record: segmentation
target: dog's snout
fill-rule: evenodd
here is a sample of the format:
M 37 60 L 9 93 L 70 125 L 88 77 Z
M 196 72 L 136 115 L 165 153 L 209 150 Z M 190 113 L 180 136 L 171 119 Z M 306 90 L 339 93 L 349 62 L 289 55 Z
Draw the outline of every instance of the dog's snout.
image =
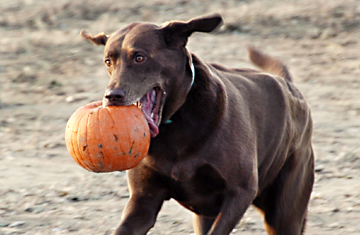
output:
M 123 90 L 119 90 L 118 89 L 114 90 L 110 90 L 106 91 L 104 97 L 107 102 L 112 104 L 115 105 L 122 105 L 124 101 L 125 94 Z

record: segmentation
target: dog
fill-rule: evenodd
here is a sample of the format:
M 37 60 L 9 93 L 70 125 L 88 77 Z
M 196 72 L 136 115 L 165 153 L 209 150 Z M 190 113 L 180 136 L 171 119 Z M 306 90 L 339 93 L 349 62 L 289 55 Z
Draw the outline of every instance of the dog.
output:
M 93 36 L 85 31 L 81 31 L 81 36 L 97 45 L 104 45 L 104 59 L 110 78 L 103 100 L 105 106 L 125 106 L 136 104 L 141 108 L 148 122 L 152 138 L 148 154 L 140 164 L 127 172 L 130 197 L 123 212 L 121 221 L 115 233 L 117 235 L 142 235 L 147 233 L 153 226 L 164 201 L 172 198 L 194 213 L 194 229 L 197 235 L 225 235 L 230 233 L 240 220 L 249 206 L 253 204 L 263 214 L 267 233 L 271 235 L 298 235 L 304 232 L 308 204 L 314 180 L 314 155 L 311 142 L 312 130 L 312 121 L 309 107 L 300 92 L 294 85 L 288 70 L 280 61 L 249 46 L 249 59 L 263 70 L 245 69 L 230 69 L 217 64 L 207 64 L 186 49 L 188 38 L 195 32 L 208 33 L 215 30 L 222 24 L 223 20 L 219 13 L 192 19 L 186 22 L 178 21 L 171 21 L 159 26 L 148 23 L 134 23 L 109 35 L 103 33 Z

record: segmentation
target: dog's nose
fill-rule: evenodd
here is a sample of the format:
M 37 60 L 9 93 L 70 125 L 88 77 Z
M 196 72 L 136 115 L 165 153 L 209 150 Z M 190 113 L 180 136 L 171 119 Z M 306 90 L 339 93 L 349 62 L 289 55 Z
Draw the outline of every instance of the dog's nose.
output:
M 116 105 L 121 105 L 123 103 L 125 95 L 123 90 L 115 89 L 117 90 L 107 90 L 105 93 L 104 97 L 108 103 L 110 103 Z

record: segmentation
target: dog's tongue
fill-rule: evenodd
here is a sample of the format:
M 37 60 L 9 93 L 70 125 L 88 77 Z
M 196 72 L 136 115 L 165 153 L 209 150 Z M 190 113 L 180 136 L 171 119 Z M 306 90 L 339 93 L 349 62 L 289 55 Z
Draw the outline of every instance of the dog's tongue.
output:
M 151 137 L 153 137 L 157 136 L 159 132 L 159 128 L 158 127 L 155 123 L 153 118 L 152 115 L 157 115 L 152 113 L 156 100 L 156 94 L 155 90 L 151 90 L 145 95 L 147 96 L 143 98 L 141 102 L 142 103 L 142 107 L 141 108 L 149 125 Z
M 145 117 L 149 125 L 151 137 L 154 137 L 158 135 L 159 131 L 159 130 L 157 126 L 154 122 L 152 118 L 151 119 L 151 114 L 149 114 L 145 112 L 144 113 Z

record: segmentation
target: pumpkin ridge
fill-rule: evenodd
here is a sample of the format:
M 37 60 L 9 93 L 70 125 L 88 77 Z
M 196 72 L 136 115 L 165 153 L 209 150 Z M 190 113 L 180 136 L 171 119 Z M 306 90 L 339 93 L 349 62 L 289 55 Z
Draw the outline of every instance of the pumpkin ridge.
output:
M 133 126 L 136 125 L 137 121 L 136 119 L 142 120 L 148 125 L 143 126 L 139 126 L 139 124 L 136 129 L 137 134 L 139 137 L 136 142 L 132 142 L 132 153 L 134 160 L 135 158 L 137 162 L 138 161 L 140 160 L 136 158 L 140 155 L 139 150 L 141 153 L 141 150 L 145 148 L 148 149 L 150 144 L 150 141 L 141 141 L 148 138 L 145 133 L 146 133 L 146 128 L 149 128 L 149 125 L 144 115 L 143 117 L 136 115 L 135 115 L 130 118 Z M 146 156 L 146 153 L 145 155 L 143 158 L 147 157 Z M 149 139 L 150 137 L 150 132 L 149 134 Z M 144 133 L 145 135 L 142 134 Z
M 113 144 L 109 136 L 109 132 L 108 128 L 103 128 L 102 123 L 102 122 L 106 122 L 105 126 L 111 125 L 111 121 L 114 126 L 114 128 L 116 128 L 113 119 L 111 118 L 111 114 L 107 108 L 103 108 L 99 110 L 99 120 L 100 126 L 100 138 L 103 142 L 103 146 L 104 146 L 102 154 L 104 155 L 102 156 L 108 156 L 103 159 L 103 169 L 104 171 L 108 171 L 112 168 L 114 164 L 109 157 L 115 155 L 110 151 L 109 147 Z
M 76 158 L 72 158 L 81 166 L 88 170 L 90 170 L 90 168 L 88 166 L 78 159 L 79 153 L 79 149 L 76 147 L 78 146 L 77 143 L 79 141 L 77 137 L 78 137 L 77 134 L 79 130 L 79 124 L 82 119 L 87 113 L 82 110 L 82 111 L 74 123 L 73 128 L 76 128 L 76 131 L 72 130 L 71 131 L 71 138 L 72 142 L 71 145 L 74 150 Z M 76 112 L 81 110 L 79 109 Z
M 131 125 L 129 125 L 129 116 L 128 111 L 119 108 L 119 112 L 114 112 L 114 115 L 111 116 L 114 121 L 114 123 L 117 121 L 121 121 L 121 124 L 120 122 L 116 125 L 122 125 L 122 136 L 128 136 L 129 138 L 126 139 L 120 138 L 119 146 L 120 145 L 122 150 L 125 152 L 120 158 L 122 162 L 122 164 L 127 170 L 132 165 L 132 161 L 131 156 L 128 155 L 128 151 L 127 149 L 131 146 L 131 142 L 129 140 L 130 136 L 129 128 L 131 128 Z M 117 120 L 116 118 L 115 121 L 113 116 L 117 117 L 121 117 L 121 119 Z M 129 106 L 128 108 L 130 109 L 133 107 Z
M 134 160 L 131 157 L 131 153 L 133 146 L 132 148 L 133 144 L 133 141 L 131 141 L 132 137 L 131 134 L 131 130 L 128 130 L 134 127 L 132 126 L 134 125 L 126 125 L 127 136 L 131 137 L 130 138 L 129 145 L 128 143 L 129 149 L 128 154 L 127 154 L 129 159 Z M 130 123 L 132 124 L 134 123 L 132 117 L 131 119 L 130 115 L 124 115 L 124 118 L 126 118 L 126 123 Z M 126 167 L 129 168 L 130 162 L 131 161 L 126 161 L 125 164 L 126 162 Z M 132 165 L 132 162 L 131 163 Z
M 86 159 L 89 159 L 85 156 L 87 155 L 86 151 L 88 151 L 87 149 L 88 145 L 87 138 L 87 126 L 90 114 L 90 111 L 86 110 L 85 115 L 86 113 L 85 129 L 84 127 L 83 136 L 84 142 L 82 145 L 79 137 L 78 139 L 78 146 L 79 152 L 78 159 L 79 157 L 83 165 L 86 165 Z M 80 135 L 79 131 L 78 130 L 77 134 Z M 90 169 L 90 167 L 88 166 L 86 167 Z
M 116 124 L 116 121 L 115 121 L 113 116 L 109 109 L 108 108 L 107 106 L 106 108 L 105 108 L 111 119 L 114 125 L 115 133 L 120 133 Z M 117 144 L 116 148 L 121 149 L 122 149 L 121 145 L 122 145 L 121 139 L 117 134 L 117 139 L 116 144 Z M 119 156 L 118 160 L 122 162 L 119 164 L 123 166 L 125 162 L 124 159 L 124 157 L 119 155 Z
M 104 163 L 103 165 L 104 159 L 104 152 L 103 154 L 104 148 L 102 147 L 103 143 L 99 143 L 104 139 L 100 138 L 103 136 L 100 136 L 95 134 L 93 137 L 96 141 L 95 140 L 95 145 L 98 149 L 98 153 L 96 157 L 95 155 L 95 159 L 93 158 L 91 158 L 92 162 L 92 166 L 93 165 L 97 167 L 96 169 L 98 172 L 102 172 L 103 171 Z M 101 128 L 100 121 L 101 123 L 100 116 L 101 108 L 97 107 L 96 110 L 94 117 L 95 120 L 94 125 L 94 130 L 101 130 Z M 100 150 L 101 149 L 103 150 Z M 99 158 L 101 159 L 98 159 Z
M 98 121 L 98 119 L 96 119 L 96 117 L 98 113 L 98 107 L 94 107 L 89 110 L 88 115 L 88 119 L 86 124 L 87 134 L 87 145 L 88 145 L 87 149 L 89 154 L 87 157 L 85 162 L 89 162 L 85 165 L 88 165 L 91 169 L 91 170 L 95 172 L 99 172 L 99 171 L 97 163 L 98 162 L 96 158 L 98 157 L 93 154 L 95 152 L 99 153 L 98 152 L 97 150 L 98 146 L 98 137 L 95 132 L 94 134 L 94 130 L 98 130 L 99 129 L 95 127 Z

